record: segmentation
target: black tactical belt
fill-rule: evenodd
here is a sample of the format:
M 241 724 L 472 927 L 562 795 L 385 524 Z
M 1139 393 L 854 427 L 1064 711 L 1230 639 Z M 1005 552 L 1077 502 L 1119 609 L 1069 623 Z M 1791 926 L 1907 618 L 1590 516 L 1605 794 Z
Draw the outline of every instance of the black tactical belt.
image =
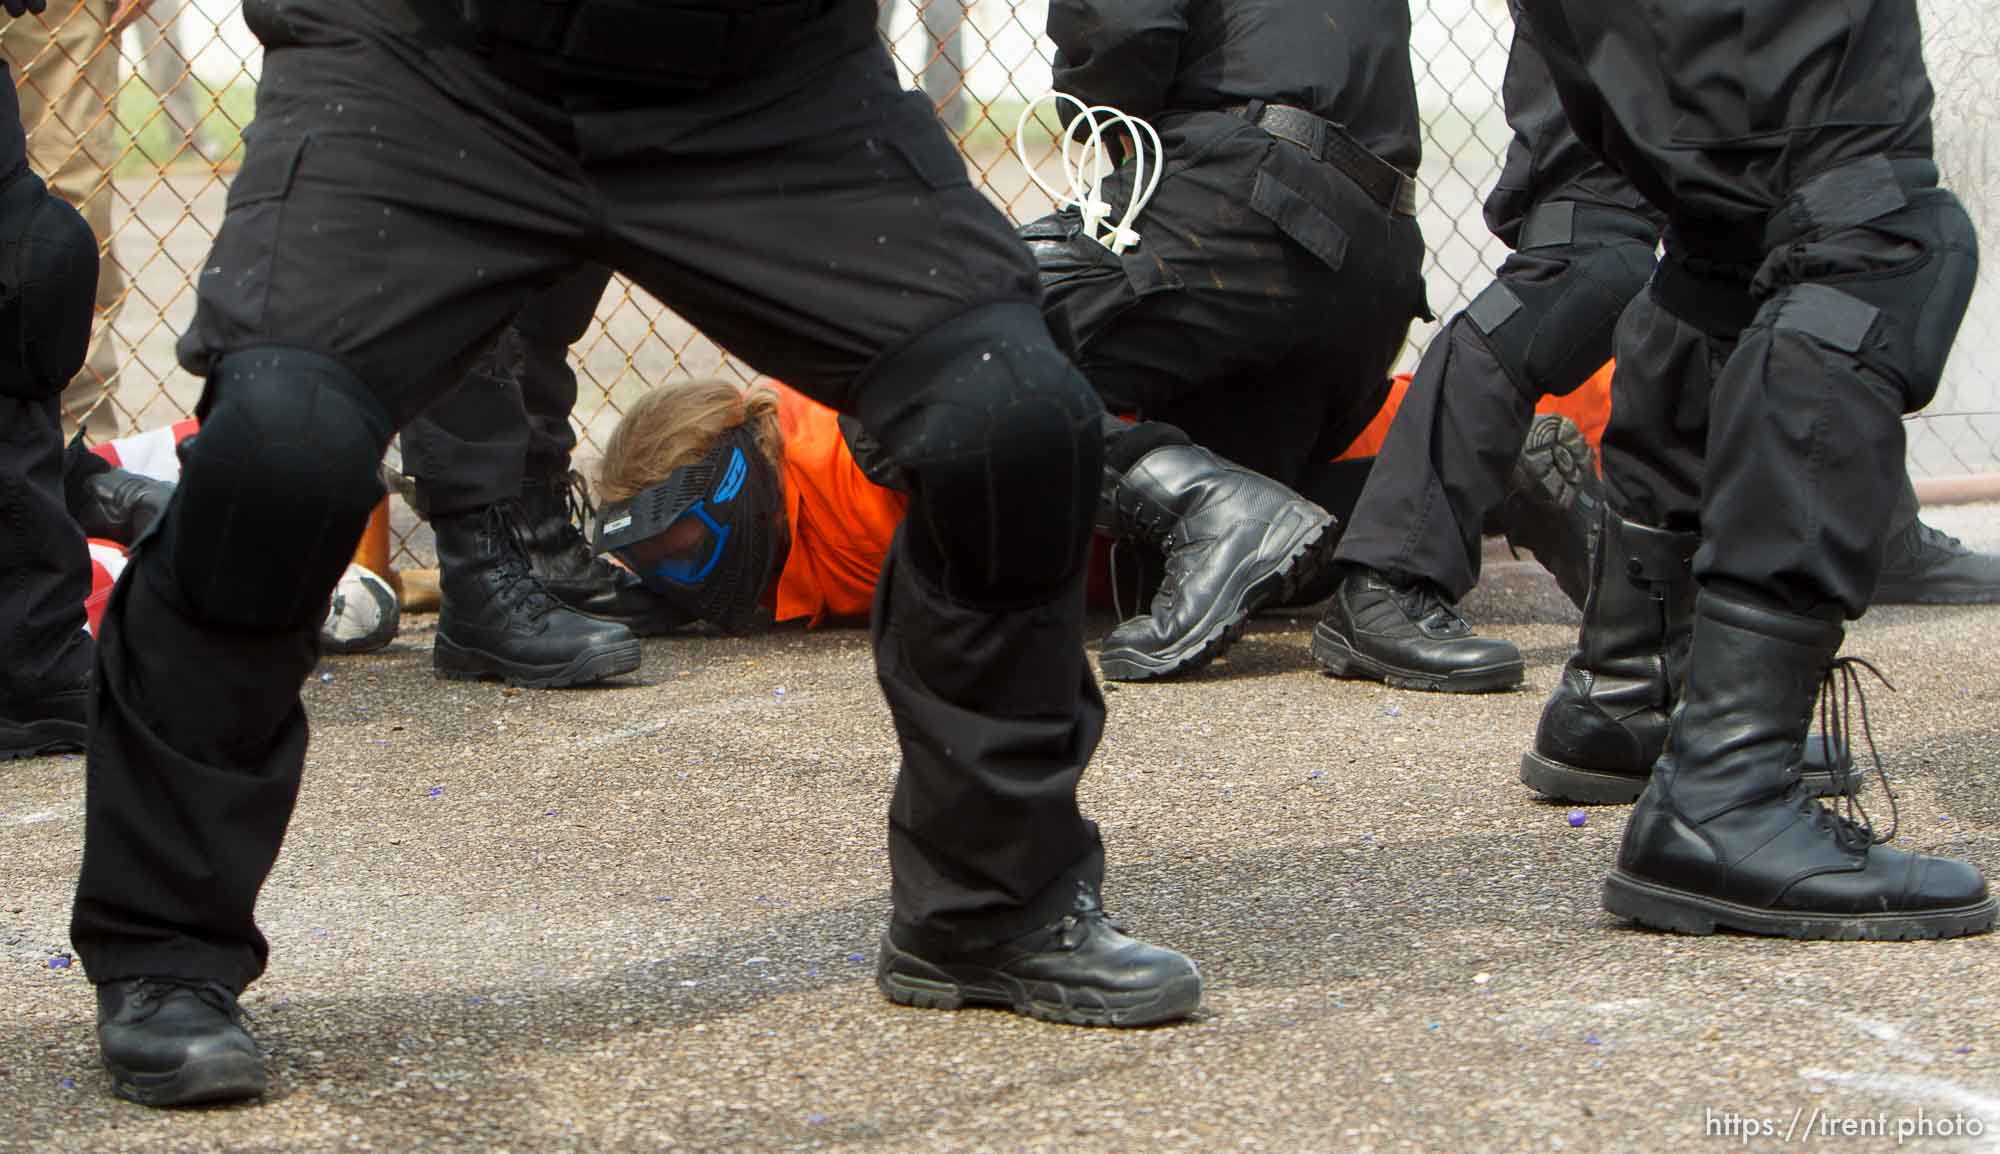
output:
M 423 21 L 455 41 L 485 51 L 499 50 L 558 60 L 565 64 L 605 68 L 699 85 L 745 73 L 788 38 L 799 23 L 823 13 L 828 0 L 740 0 L 702 5 L 649 3 L 642 0 L 404 0 Z
M 1303 109 L 1282 105 L 1259 103 L 1226 107 L 1223 112 L 1249 119 L 1272 136 L 1307 150 L 1314 158 L 1333 165 L 1386 210 L 1397 216 L 1414 217 L 1417 205 L 1417 185 L 1415 179 L 1368 150 L 1343 127 Z

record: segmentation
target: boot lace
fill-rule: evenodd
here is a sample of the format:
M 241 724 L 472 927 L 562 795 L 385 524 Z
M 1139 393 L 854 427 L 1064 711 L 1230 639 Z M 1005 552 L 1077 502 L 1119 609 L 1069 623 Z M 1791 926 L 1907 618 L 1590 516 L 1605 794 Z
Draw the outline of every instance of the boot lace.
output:
M 480 531 L 497 562 L 492 575 L 495 597 L 505 604 L 515 604 L 533 618 L 538 619 L 557 609 L 557 603 L 534 572 L 528 559 L 529 549 L 521 527 L 523 515 L 516 501 L 500 501 L 486 507 Z
M 157 1011 L 171 995 L 179 991 L 187 991 L 232 1021 L 251 1018 L 249 1011 L 241 1006 L 229 989 L 215 981 L 160 977 L 144 977 L 137 980 L 130 1002 L 136 1015 L 143 1017 Z
M 584 474 L 573 470 L 530 480 L 529 485 L 536 490 L 538 499 L 531 508 L 524 508 L 523 515 L 528 525 L 523 537 L 531 562 L 539 562 L 555 572 L 587 570 L 592 567 L 596 557 L 589 544 L 589 530 L 597 515 Z M 543 506 L 539 498 L 541 492 L 547 492 L 547 505 Z
M 1058 947 L 1067 950 L 1074 950 L 1087 940 L 1095 926 L 1102 925 L 1116 932 L 1124 932 L 1124 924 L 1104 910 L 1094 888 L 1087 882 L 1077 881 L 1077 893 L 1072 910 L 1051 927 Z
M 596 514 L 587 479 L 581 472 L 573 469 L 568 472 L 562 499 L 567 530 L 564 534 L 572 543 L 569 547 L 581 549 L 589 555 L 588 528 L 595 522 Z
M 1897 689 L 1875 665 L 1863 658 L 1848 656 L 1834 659 L 1822 674 L 1818 700 L 1818 716 L 1829 759 L 1836 762 L 1842 751 L 1852 751 L 1851 726 L 1857 714 L 1876 777 L 1889 804 L 1889 829 L 1879 834 L 1859 796 L 1860 780 L 1850 777 L 1841 795 L 1841 809 L 1837 811 L 1807 798 L 1815 813 L 1815 825 L 1831 829 L 1844 844 L 1855 847 L 1885 844 L 1896 836 L 1900 820 L 1898 804 L 1873 738 L 1863 686 L 1863 671 L 1894 693 Z
M 1113 537 L 1107 550 L 1108 574 L 1112 604 L 1116 618 L 1122 623 L 1128 616 L 1124 608 L 1122 594 L 1123 584 L 1120 579 L 1118 559 L 1121 551 L 1129 551 L 1135 570 L 1135 598 L 1142 595 L 1148 579 L 1148 568 L 1145 550 L 1121 538 Z M 1162 582 L 1159 593 L 1170 601 L 1174 574 L 1170 568 Z
M 1929 552 L 1959 553 L 1966 551 L 1961 540 L 1921 521 L 1916 521 L 1916 539 L 1914 552 L 1919 555 Z
M 1447 636 L 1470 632 L 1470 625 L 1442 595 L 1439 589 L 1430 582 L 1419 580 L 1405 587 L 1387 582 L 1391 597 L 1408 618 L 1427 631 L 1433 631 Z

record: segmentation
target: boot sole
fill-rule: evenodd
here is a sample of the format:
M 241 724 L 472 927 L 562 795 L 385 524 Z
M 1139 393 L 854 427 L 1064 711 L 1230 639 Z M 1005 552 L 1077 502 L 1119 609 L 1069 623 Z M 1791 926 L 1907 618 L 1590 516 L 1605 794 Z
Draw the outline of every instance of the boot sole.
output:
M 1315 626 L 1311 649 L 1314 660 L 1329 674 L 1339 678 L 1375 680 L 1400 689 L 1454 693 L 1483 693 L 1507 690 L 1518 686 L 1524 679 L 1525 661 L 1515 661 L 1493 666 L 1441 673 L 1407 669 L 1387 664 L 1355 650 L 1344 637 L 1320 624 Z
M 170 1107 L 220 1103 L 264 1096 L 268 1087 L 262 1056 L 232 1053 L 216 1055 L 186 1064 L 170 1072 L 142 1072 L 127 1070 L 107 1061 L 105 1065 L 112 1076 L 114 1092 L 118 1097 L 147 1106 Z
M 1616 916 L 1655 929 L 1704 937 L 1721 929 L 1804 940 L 1902 940 L 1948 938 L 1986 932 L 1992 927 L 2000 903 L 1991 897 L 1970 906 L 1896 913 L 1826 914 L 1768 910 L 1744 906 L 1648 882 L 1619 870 L 1606 877 L 1603 890 L 1603 906 Z
M 1555 761 L 1532 749 L 1522 755 L 1519 778 L 1529 788 L 1554 800 L 1593 805 L 1618 805 L 1635 803 L 1645 789 L 1649 776 L 1586 770 Z M 1850 762 L 1846 774 L 1838 775 L 1830 771 L 1804 771 L 1801 776 L 1803 783 L 1818 797 L 1838 796 L 1850 785 L 1858 789 L 1866 776 Z
M 1223 654 L 1244 632 L 1249 617 L 1263 606 L 1287 597 L 1316 576 L 1330 558 L 1333 542 L 1327 533 L 1333 524 L 1332 517 L 1301 518 L 1295 509 L 1286 526 L 1274 525 L 1251 568 L 1265 570 L 1244 585 L 1241 593 L 1228 604 L 1219 601 L 1188 639 L 1164 653 L 1150 653 L 1131 648 L 1106 649 L 1099 654 L 1101 677 L 1111 681 L 1140 681 L 1157 679 L 1197 670 Z
M 43 720 L 24 724 L 0 723 L 0 761 L 31 758 L 45 755 L 83 751 L 88 734 L 87 726 L 79 721 Z
M 562 688 L 588 684 L 637 670 L 642 661 L 642 646 L 635 640 L 588 649 L 561 665 L 539 666 L 516 662 L 489 653 L 460 646 L 439 634 L 434 641 L 434 674 L 444 680 L 474 680 L 497 678 L 511 685 L 529 688 Z
M 1066 1024 L 1127 1028 L 1149 1026 L 1183 1018 L 1195 1012 L 1201 1004 L 1202 982 L 1199 973 L 1192 973 L 1145 991 L 1111 991 L 1067 986 L 1050 982 L 1025 982 L 983 967 L 940 966 L 899 950 L 885 935 L 882 941 L 876 984 L 895 1003 L 925 1009 L 956 1010 L 972 1005 L 1002 1007 L 1024 1016 Z

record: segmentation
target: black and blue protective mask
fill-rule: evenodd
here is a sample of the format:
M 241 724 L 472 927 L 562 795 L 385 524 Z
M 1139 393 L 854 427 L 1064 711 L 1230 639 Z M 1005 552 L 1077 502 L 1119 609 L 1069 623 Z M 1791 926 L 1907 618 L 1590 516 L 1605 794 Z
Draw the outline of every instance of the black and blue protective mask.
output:
M 597 552 L 614 554 L 653 591 L 687 613 L 733 634 L 749 633 L 770 623 L 771 615 L 760 603 L 785 554 L 782 484 L 747 427 L 739 426 L 725 435 L 703 459 L 673 470 L 664 480 L 629 499 L 607 505 L 600 512 L 595 542 Z

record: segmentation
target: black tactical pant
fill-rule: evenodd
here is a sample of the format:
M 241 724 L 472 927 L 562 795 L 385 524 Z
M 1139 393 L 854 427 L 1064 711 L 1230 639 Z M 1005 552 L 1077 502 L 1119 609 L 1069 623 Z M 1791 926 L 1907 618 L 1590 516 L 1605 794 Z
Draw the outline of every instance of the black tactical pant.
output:
M 1976 277 L 1977 243 L 1970 221 L 1952 194 L 1939 189 L 1930 153 L 1929 102 L 1914 7 L 1899 0 L 1864 0 L 1829 22 L 1770 18 L 1749 56 L 1739 9 L 1716 0 L 1658 9 L 1552 0 L 1524 0 L 1571 123 L 1669 218 L 1665 256 L 1648 290 L 1633 302 L 1617 329 L 1612 414 L 1602 444 L 1607 500 L 1615 511 L 1649 525 L 1702 532 L 1693 574 L 1703 586 L 1786 613 L 1860 615 L 1868 604 L 1892 522 L 1908 501 L 1901 414 L 1923 407 L 1933 395 Z M 1849 43 L 1848 67 L 1825 67 L 1829 35 Z M 1649 59 L 1658 67 L 1635 72 L 1616 63 Z M 1715 84 L 1719 68 L 1736 80 Z
M 90 566 L 83 534 L 64 506 L 62 478 L 64 451 L 59 387 L 45 396 L 0 395 L 0 702 L 38 697 L 49 691 L 53 676 L 86 624 L 84 605 L 91 588 Z M 11 70 L 0 60 L 0 176 L 26 165 L 26 145 Z M 0 234 L 18 236 L 21 222 L 0 220 Z
M 587 330 L 611 273 L 603 266 L 586 266 L 530 300 L 495 344 L 482 354 L 460 384 L 404 427 L 400 437 L 404 471 L 413 478 L 418 509 L 425 517 L 440 517 L 472 511 L 520 495 L 523 479 L 566 472 L 576 440 L 570 420 L 577 398 L 577 379 L 568 361 L 568 350 Z
M 1814 224 L 1804 196 L 1793 198 L 1794 221 L 1774 227 L 1771 259 L 1749 285 L 1688 273 L 1670 235 L 1667 267 L 1620 319 L 1611 416 L 1602 443 L 1607 502 L 1621 515 L 1641 523 L 1704 534 L 1694 567 L 1698 581 L 1798 615 L 1834 610 L 1854 619 L 1868 607 L 1886 541 L 1916 515 L 1907 473 L 1902 413 L 1922 407 L 1933 394 L 1974 277 L 1977 247 L 1970 224 L 1952 194 L 1925 184 L 1935 175 L 1926 162 L 1898 163 L 1910 187 L 1901 187 L 1885 163 L 1833 171 L 1823 181 L 1854 179 L 1900 195 L 1905 203 L 1862 224 Z
M 1060 917 L 1103 866 L 1096 827 L 1078 812 L 1075 786 L 1102 733 L 1103 706 L 1082 649 L 1082 578 L 1098 472 L 1095 398 L 1060 357 L 1038 315 L 1036 270 L 1010 225 L 973 186 L 925 97 L 900 91 L 867 3 L 842 0 L 752 78 L 667 103 L 624 92 L 570 100 L 502 75 L 472 51 L 429 43 L 384 0 L 337 5 L 265 5 L 251 16 L 267 50 L 245 162 L 210 259 L 182 361 L 211 375 L 218 413 L 275 387 L 262 374 L 301 359 L 261 351 L 288 347 L 333 357 L 401 424 L 430 406 L 536 293 L 594 263 L 623 271 L 727 349 L 834 408 L 858 414 L 916 477 L 912 508 L 878 597 L 875 653 L 904 754 L 888 826 L 896 919 L 977 949 Z M 261 973 L 268 951 L 251 913 L 293 810 L 308 732 L 297 689 L 315 661 L 312 628 L 226 628 L 162 547 L 141 550 L 108 611 L 90 750 L 86 841 L 71 934 L 93 981 L 151 974 L 245 984 Z M 989 493 L 949 469 L 991 431 L 1032 449 L 1016 410 L 1069 422 L 1058 460 L 1026 472 L 989 459 L 986 473 L 1015 479 Z M 237 437 L 202 445 L 156 543 L 213 520 L 193 474 L 251 450 Z M 268 586 L 301 580 L 292 558 L 234 550 L 212 562 L 224 580 L 241 561 Z M 944 410 L 926 398 L 1016 369 L 1016 390 Z M 914 353 L 969 335 L 931 374 Z M 1063 494 L 1036 486 L 1066 468 Z M 995 419 L 961 440 L 965 420 Z
M 1055 326 L 1072 334 L 1079 366 L 1111 411 L 1178 426 L 1195 442 L 1236 463 L 1299 490 L 1308 487 L 1312 466 L 1339 453 L 1370 421 L 1388 392 L 1388 374 L 1413 318 L 1428 316 L 1422 277 L 1423 240 L 1415 219 L 1392 214 L 1335 167 L 1231 114 L 1206 112 L 1160 118 L 1158 125 L 1167 157 L 1199 157 L 1184 168 L 1170 168 L 1138 222 L 1141 244 L 1119 256 L 1090 241 L 1078 241 L 1068 270 L 1055 276 L 1044 258 L 1045 308 Z M 1106 200 L 1123 208 L 1127 193 L 1111 181 Z
M 85 604 L 91 590 L 91 569 L 83 533 L 65 506 L 62 476 L 64 454 L 59 395 L 30 399 L 0 393 L 0 703 L 38 697 L 50 692 L 59 669 L 86 625 Z
M 1501 500 L 1537 403 L 1542 396 L 1568 394 L 1611 358 L 1613 332 L 1620 312 L 1645 284 L 1653 266 L 1657 227 L 1642 216 L 1614 208 L 1560 200 L 1537 206 L 1522 229 L 1519 248 L 1500 266 L 1496 281 L 1438 333 L 1417 368 L 1339 545 L 1336 558 L 1408 581 L 1430 580 L 1455 602 L 1478 581 L 1481 537 L 1488 514 Z

